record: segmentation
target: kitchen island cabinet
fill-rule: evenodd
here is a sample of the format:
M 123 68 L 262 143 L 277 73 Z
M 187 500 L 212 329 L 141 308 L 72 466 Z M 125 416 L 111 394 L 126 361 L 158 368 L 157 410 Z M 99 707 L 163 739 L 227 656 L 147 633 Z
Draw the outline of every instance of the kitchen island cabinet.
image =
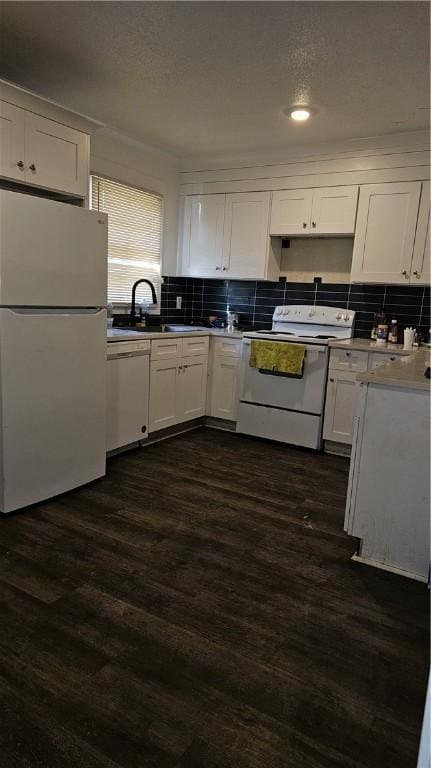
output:
M 429 518 L 430 500 L 429 381 L 424 375 L 425 364 L 429 355 L 424 352 L 417 352 L 396 362 L 358 375 L 361 389 L 358 414 L 355 418 L 355 427 L 346 506 L 345 531 L 360 540 L 359 550 L 353 559 L 421 580 L 427 581 L 430 558 L 429 543 Z

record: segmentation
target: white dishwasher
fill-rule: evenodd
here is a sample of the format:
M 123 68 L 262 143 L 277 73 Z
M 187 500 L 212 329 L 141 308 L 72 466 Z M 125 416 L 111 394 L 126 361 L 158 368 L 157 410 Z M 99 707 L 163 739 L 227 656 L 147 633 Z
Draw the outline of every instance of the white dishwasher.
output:
M 140 441 L 148 437 L 149 379 L 149 369 L 150 341 L 144 340 L 131 341 L 109 342 L 107 348 L 107 451 L 111 451 Z

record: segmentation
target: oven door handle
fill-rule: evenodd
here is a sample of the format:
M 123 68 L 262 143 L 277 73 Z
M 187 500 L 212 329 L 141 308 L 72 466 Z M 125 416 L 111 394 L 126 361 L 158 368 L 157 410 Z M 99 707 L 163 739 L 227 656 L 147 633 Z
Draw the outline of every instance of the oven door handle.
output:
M 322 353 L 326 354 L 329 350 L 329 348 L 327 345 L 323 346 L 318 344 L 314 345 L 309 344 L 305 344 L 305 348 L 307 352 L 313 352 Z M 243 338 L 243 344 L 250 347 L 251 340 L 250 338 Z M 289 342 L 279 341 L 276 343 L 303 343 L 301 342 Z

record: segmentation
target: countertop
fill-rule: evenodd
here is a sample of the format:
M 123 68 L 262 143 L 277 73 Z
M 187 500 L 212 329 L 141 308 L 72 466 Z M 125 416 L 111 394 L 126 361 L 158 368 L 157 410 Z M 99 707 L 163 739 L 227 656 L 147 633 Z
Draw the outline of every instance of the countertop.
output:
M 381 366 L 376 369 L 359 374 L 356 377 L 358 381 L 392 387 L 400 387 L 409 389 L 429 391 L 431 382 L 424 376 L 425 366 L 426 364 L 430 365 L 430 350 L 419 349 L 407 356 L 400 357 L 400 359 Z
M 384 344 L 378 343 L 370 339 L 357 338 L 353 337 L 348 339 L 330 341 L 328 345 L 332 348 L 352 349 L 370 352 L 374 352 L 387 353 L 407 356 L 412 354 L 411 350 L 405 350 L 402 344 L 382 343 Z
M 226 329 L 215 329 L 209 328 L 207 329 L 181 332 L 166 332 L 130 331 L 126 329 L 118 328 L 107 328 L 107 342 L 120 341 L 133 341 L 147 339 L 147 340 L 163 338 L 198 336 L 218 336 L 230 338 L 242 338 L 244 332 L 236 331 L 229 331 Z

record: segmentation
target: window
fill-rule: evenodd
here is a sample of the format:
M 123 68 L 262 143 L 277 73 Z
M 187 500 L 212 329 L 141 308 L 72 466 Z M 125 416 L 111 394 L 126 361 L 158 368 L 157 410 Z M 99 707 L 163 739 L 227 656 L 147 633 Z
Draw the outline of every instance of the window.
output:
M 147 278 L 153 283 L 160 302 L 161 265 L 162 198 L 158 195 L 103 178 L 92 176 L 91 195 L 91 208 L 108 214 L 108 303 L 130 302 L 133 282 L 141 278 Z M 149 287 L 143 286 L 139 296 L 151 298 Z

